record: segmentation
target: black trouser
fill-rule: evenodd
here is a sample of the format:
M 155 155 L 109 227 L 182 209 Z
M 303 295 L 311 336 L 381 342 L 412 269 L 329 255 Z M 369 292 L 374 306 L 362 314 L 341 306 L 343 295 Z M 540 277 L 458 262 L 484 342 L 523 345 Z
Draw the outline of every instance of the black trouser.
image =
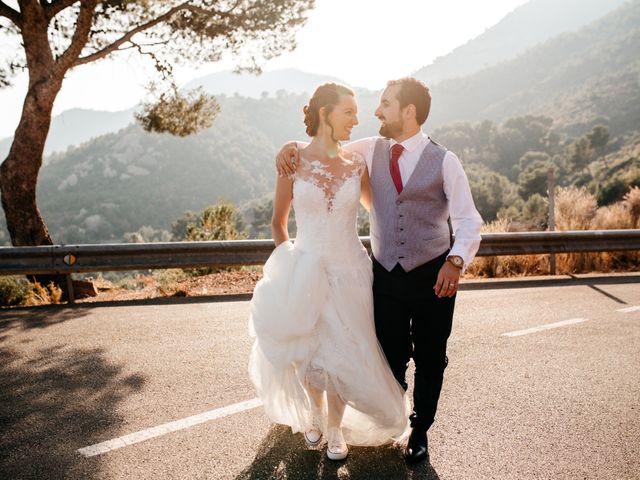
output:
M 390 273 L 373 258 L 374 279 L 373 283 L 374 313 L 377 336 L 395 377 L 406 391 L 407 387 L 405 376 L 409 360 L 413 356 L 415 367 L 414 392 L 414 409 L 411 418 L 412 427 L 427 430 L 434 421 L 443 380 L 443 374 L 448 362 L 446 351 L 447 340 L 451 332 L 455 301 L 455 297 L 438 298 L 433 289 L 440 269 L 446 259 L 448 251 L 439 257 L 406 273 L 398 263 Z

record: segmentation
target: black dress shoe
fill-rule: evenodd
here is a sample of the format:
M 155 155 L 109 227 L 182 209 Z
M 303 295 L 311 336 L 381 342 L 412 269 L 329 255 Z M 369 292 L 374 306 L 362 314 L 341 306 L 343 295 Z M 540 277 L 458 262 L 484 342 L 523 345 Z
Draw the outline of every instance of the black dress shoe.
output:
M 428 456 L 428 444 L 427 435 L 425 430 L 413 429 L 409 438 L 408 443 L 405 449 L 404 456 L 406 463 L 411 464 L 417 463 L 425 460 Z

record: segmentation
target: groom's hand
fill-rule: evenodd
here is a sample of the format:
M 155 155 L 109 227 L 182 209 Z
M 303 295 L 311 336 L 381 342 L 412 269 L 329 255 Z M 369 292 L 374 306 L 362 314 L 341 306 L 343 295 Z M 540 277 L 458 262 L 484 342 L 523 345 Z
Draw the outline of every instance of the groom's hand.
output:
M 436 283 L 434 286 L 434 290 L 437 297 L 441 298 L 454 296 L 458 289 L 461 270 L 448 261 L 445 261 L 438 274 Z
M 281 149 L 277 155 L 276 160 L 276 168 L 279 176 L 289 176 L 294 174 L 296 170 L 299 157 L 299 153 L 295 142 L 287 142 Z

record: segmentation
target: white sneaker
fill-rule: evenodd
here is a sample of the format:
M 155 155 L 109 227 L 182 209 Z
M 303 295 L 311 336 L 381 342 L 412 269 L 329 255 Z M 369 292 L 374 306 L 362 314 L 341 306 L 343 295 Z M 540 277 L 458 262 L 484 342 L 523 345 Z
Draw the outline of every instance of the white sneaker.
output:
M 315 425 L 313 425 L 312 428 L 307 431 L 305 431 L 303 435 L 306 443 L 309 446 L 317 446 L 320 442 L 322 438 L 322 433 L 320 429 Z
M 342 460 L 346 458 L 348 454 L 348 448 L 343 436 L 341 428 L 334 428 L 329 429 L 328 434 L 328 440 L 327 455 L 329 459 L 334 460 Z

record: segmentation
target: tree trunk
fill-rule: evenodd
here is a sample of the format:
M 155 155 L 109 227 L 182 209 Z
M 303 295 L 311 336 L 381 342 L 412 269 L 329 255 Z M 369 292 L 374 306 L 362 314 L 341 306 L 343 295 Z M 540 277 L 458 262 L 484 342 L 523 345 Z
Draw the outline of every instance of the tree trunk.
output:
M 53 104 L 60 90 L 65 75 L 77 59 L 88 39 L 94 12 L 99 0 L 82 0 L 76 22 L 76 27 L 70 44 L 62 54 L 55 59 L 48 38 L 49 25 L 55 13 L 51 9 L 56 3 L 59 7 L 61 2 L 38 2 L 34 0 L 24 0 L 19 2 L 20 9 L 19 24 L 29 76 L 29 83 L 20 120 L 8 156 L 0 167 L 0 197 L 13 246 L 28 246 L 51 245 L 52 240 L 36 202 L 36 191 L 38 175 L 42 164 L 44 149 L 50 126 Z M 66 283 L 62 275 L 42 275 L 34 278 L 46 287 L 52 280 L 68 295 Z
M 36 203 L 36 190 L 38 174 L 42 164 L 44 148 L 51 121 L 51 112 L 55 98 L 60 88 L 60 82 L 49 80 L 46 85 L 42 82 L 30 87 L 25 99 L 21 118 L 8 155 L 0 167 L 0 186 L 2 206 L 5 213 L 7 226 L 13 246 L 25 246 L 52 245 L 52 240 Z
M 50 77 L 45 73 L 38 81 L 30 83 L 23 107 L 22 115 L 13 140 L 8 156 L 0 166 L 0 184 L 1 200 L 6 219 L 7 229 L 14 246 L 27 246 L 52 245 L 53 242 L 36 202 L 36 191 L 38 175 L 42 164 L 44 148 L 50 126 L 53 104 L 61 86 L 61 81 Z M 63 290 L 63 298 L 69 299 L 66 282 L 62 275 L 37 275 L 29 278 L 33 282 L 37 281 L 45 287 L 52 283 Z

